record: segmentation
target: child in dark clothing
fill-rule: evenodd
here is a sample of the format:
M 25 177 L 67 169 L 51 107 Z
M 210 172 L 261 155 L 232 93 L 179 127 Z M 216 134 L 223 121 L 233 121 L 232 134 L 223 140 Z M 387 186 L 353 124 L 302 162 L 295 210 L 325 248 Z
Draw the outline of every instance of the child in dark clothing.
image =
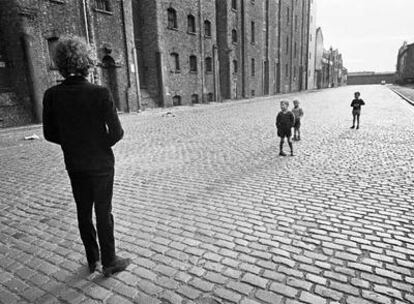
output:
M 277 135 L 281 138 L 280 143 L 280 151 L 279 156 L 287 156 L 283 151 L 284 138 L 286 137 L 290 148 L 291 156 L 293 156 L 293 146 L 291 140 L 291 130 L 294 125 L 295 119 L 293 112 L 288 111 L 289 103 L 288 101 L 281 101 L 280 104 L 281 110 L 278 114 L 276 118 L 276 122 L 275 124 L 277 128 Z
M 352 101 L 351 106 L 353 108 L 352 112 L 353 118 L 353 124 L 351 128 L 352 129 L 356 128 L 355 127 L 355 121 L 357 121 L 357 124 L 356 129 L 359 129 L 359 121 L 361 110 L 361 106 L 365 104 L 363 100 L 358 97 L 360 97 L 360 93 L 355 91 L 354 96 L 355 97 Z

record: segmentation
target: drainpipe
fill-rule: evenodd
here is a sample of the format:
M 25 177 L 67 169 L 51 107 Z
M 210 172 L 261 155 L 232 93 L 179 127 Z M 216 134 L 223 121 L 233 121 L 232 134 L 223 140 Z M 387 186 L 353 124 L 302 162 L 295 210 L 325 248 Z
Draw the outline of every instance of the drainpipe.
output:
M 203 35 L 203 17 L 201 4 L 201 0 L 198 0 L 198 7 L 199 27 L 199 34 L 200 52 L 201 54 L 200 63 L 201 78 L 202 94 L 201 98 L 202 102 L 204 102 L 205 90 L 205 84 L 204 63 L 204 59 L 205 57 Z
M 90 32 L 89 23 L 87 12 L 87 0 L 82 0 L 82 5 L 84 24 L 84 29 L 85 33 L 86 41 L 89 46 L 91 45 L 91 40 L 89 30 Z M 97 68 L 93 67 L 93 71 L 92 75 L 89 75 L 89 79 L 91 83 L 95 83 L 95 79 L 94 75 L 96 71 L 96 69 Z
M 86 0 L 82 0 L 82 6 L 85 29 L 86 41 L 89 45 L 90 44 L 89 29 L 88 19 L 87 16 L 87 7 Z
M 246 61 L 245 54 L 246 54 L 245 49 L 245 5 L 244 0 L 241 0 L 241 36 L 240 34 L 241 40 L 241 57 L 242 77 L 242 97 L 245 98 L 247 97 L 246 90 L 246 69 L 245 65 Z
M 281 60 L 281 20 L 282 12 L 281 14 L 282 6 L 281 1 L 279 1 L 278 6 L 278 40 L 277 57 L 278 61 L 277 68 L 278 66 L 277 74 L 277 78 L 276 89 L 277 93 L 280 93 L 281 89 L 281 83 L 282 83 L 281 79 L 282 75 L 281 70 L 282 65 Z
M 36 56 L 34 52 L 33 53 L 33 48 L 32 43 L 33 39 L 28 33 L 23 33 L 22 38 L 21 37 L 24 50 L 25 57 L 27 61 L 28 71 L 30 80 L 29 83 L 29 90 L 30 88 L 33 104 L 33 111 L 35 118 L 35 122 L 38 123 L 42 122 L 42 93 L 40 80 L 38 71 L 36 70 L 35 61 Z
M 133 50 L 133 57 L 135 69 L 135 79 L 137 91 L 137 98 L 138 112 L 142 111 L 141 110 L 141 95 L 140 84 L 139 75 L 138 64 L 136 47 L 134 45 Z

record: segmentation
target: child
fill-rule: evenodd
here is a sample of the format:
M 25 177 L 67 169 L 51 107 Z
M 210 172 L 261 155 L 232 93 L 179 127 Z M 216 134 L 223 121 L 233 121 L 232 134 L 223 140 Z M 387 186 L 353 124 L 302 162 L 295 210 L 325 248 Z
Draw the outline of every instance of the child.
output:
M 280 151 L 279 155 L 282 156 L 286 156 L 286 155 L 283 151 L 284 138 L 286 137 L 290 148 L 291 154 L 292 157 L 293 155 L 293 146 L 291 140 L 290 141 L 291 135 L 291 130 L 293 126 L 295 121 L 295 117 L 293 113 L 289 111 L 288 112 L 289 102 L 287 101 L 281 101 L 280 104 L 281 110 L 278 114 L 276 118 L 276 122 L 275 124 L 277 128 L 277 133 L 280 138 L 281 138 L 280 143 Z
M 301 107 L 299 107 L 299 103 L 298 99 L 293 101 L 294 107 L 292 110 L 292 114 L 293 113 L 295 117 L 294 130 L 294 135 L 293 140 L 300 140 L 300 134 L 301 118 L 303 117 L 304 113 Z
M 356 129 L 359 129 L 359 121 L 361 110 L 361 106 L 366 104 L 364 102 L 362 99 L 359 99 L 360 95 L 360 93 L 359 92 L 355 92 L 354 95 L 355 98 L 352 100 L 351 107 L 353 107 L 352 113 L 353 117 L 353 124 L 351 128 L 352 129 L 356 128 L 355 127 L 355 121 L 356 119 L 357 123 Z

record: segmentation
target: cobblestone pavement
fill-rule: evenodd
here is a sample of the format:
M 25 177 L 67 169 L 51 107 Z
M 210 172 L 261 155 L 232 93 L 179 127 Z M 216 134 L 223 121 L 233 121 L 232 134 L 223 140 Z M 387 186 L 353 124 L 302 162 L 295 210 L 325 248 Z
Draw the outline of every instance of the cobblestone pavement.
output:
M 157 110 L 139 114 L 121 115 L 126 137 L 115 148 L 117 160 L 114 211 L 118 253 L 134 261 L 127 271 L 105 280 L 100 271 L 89 276 L 77 228 L 75 209 L 67 176 L 63 168 L 60 148 L 43 140 L 23 141 L 22 136 L 41 133 L 39 126 L 0 131 L 0 213 L 0 303 L 21 303 L 145 303 L 331 304 L 335 303 L 358 304 L 378 303 L 385 304 L 414 303 L 414 108 L 383 85 L 339 88 L 300 94 L 174 109 L 172 115 L 163 115 L 168 110 Z M 300 99 L 305 112 L 302 128 L 302 141 L 294 144 L 296 157 L 279 157 L 274 127 L 274 119 L 282 97 Z M 351 101 L 354 90 L 360 90 L 366 103 L 361 115 L 361 130 L 351 130 Z

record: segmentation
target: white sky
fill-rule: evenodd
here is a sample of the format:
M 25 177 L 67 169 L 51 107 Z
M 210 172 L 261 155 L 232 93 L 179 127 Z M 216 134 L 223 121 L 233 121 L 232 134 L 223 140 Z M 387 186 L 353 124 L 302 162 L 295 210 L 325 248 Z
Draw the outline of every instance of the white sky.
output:
M 378 72 L 395 71 L 397 51 L 406 39 L 409 43 L 414 43 L 414 0 L 316 0 L 317 6 L 316 24 L 321 27 L 324 38 L 324 46 L 326 50 L 331 46 L 339 49 L 343 56 L 344 64 L 349 72 L 364 71 L 373 71 Z

